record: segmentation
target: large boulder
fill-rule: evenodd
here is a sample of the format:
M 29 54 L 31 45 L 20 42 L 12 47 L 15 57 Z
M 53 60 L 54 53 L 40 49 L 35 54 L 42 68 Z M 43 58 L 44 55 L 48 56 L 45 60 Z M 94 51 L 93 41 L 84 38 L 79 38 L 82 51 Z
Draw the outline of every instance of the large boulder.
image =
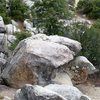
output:
M 45 88 L 49 90 L 53 91 L 61 95 L 67 100 L 92 100 L 87 96 L 86 96 L 75 87 L 74 86 L 62 85 L 54 84 L 49 84 L 51 85 L 47 85 Z
M 26 85 L 17 91 L 15 96 L 14 100 L 67 100 L 65 98 L 60 95 L 56 93 L 46 89 L 40 86 L 34 85 L 36 86 L 33 86 L 28 84 Z
M 28 38 L 24 40 L 20 42 L 20 43 L 17 47 L 13 54 L 12 58 L 8 66 L 4 70 L 2 74 L 2 77 L 4 81 L 5 79 L 8 85 L 15 87 L 20 87 L 27 83 L 36 84 L 44 85 L 49 84 L 47 83 L 51 81 L 51 78 L 52 74 L 56 74 L 52 72 L 54 71 L 52 70 L 56 69 L 61 66 L 65 64 L 66 64 L 73 59 L 73 52 L 66 46 L 60 44 L 47 41 L 37 40 L 35 40 L 31 38 Z
M 75 55 L 80 52 L 81 48 L 82 50 L 81 44 L 77 41 L 70 39 L 69 38 L 56 35 L 46 36 L 48 35 L 42 34 L 38 34 L 31 37 L 31 38 L 36 40 L 40 40 L 52 42 L 57 43 L 63 45 L 64 45 L 70 49 L 74 54 Z

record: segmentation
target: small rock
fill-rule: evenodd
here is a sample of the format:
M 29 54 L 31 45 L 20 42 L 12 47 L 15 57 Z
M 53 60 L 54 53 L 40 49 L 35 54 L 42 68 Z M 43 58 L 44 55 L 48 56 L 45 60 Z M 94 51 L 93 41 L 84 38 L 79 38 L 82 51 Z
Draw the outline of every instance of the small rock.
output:
M 72 65 L 71 70 L 75 70 L 76 69 L 74 65 L 73 67 Z
M 88 96 L 84 95 L 82 95 L 80 99 L 81 100 L 91 100 Z

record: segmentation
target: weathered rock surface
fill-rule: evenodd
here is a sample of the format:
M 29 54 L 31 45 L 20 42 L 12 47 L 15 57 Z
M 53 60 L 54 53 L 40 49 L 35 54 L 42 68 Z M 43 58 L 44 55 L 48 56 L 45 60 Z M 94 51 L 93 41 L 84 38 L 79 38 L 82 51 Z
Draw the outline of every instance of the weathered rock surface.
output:
M 24 21 L 24 25 L 27 31 L 29 31 L 32 35 L 37 34 L 39 33 L 37 29 L 38 28 L 33 27 L 33 23 L 29 20 L 27 19 L 25 20 Z
M 25 84 L 29 83 L 34 84 L 38 84 L 43 85 L 48 84 L 48 81 L 51 81 L 51 77 L 53 73 L 53 69 L 58 68 L 58 67 L 63 65 L 67 63 L 71 60 L 73 59 L 73 52 L 67 47 L 63 45 L 56 43 L 45 41 L 39 40 L 35 40 L 31 38 L 28 38 L 24 40 L 20 42 L 20 43 L 17 47 L 13 54 L 13 56 L 7 68 L 5 68 L 2 74 L 2 78 L 11 86 L 16 87 L 20 87 L 24 85 Z
M 6 64 L 6 60 L 2 58 L 0 58 L 0 73 L 1 75 L 3 68 L 4 70 L 4 65 Z
M 5 33 L 5 27 L 4 22 L 2 17 L 0 15 L 0 33 Z
M 83 95 L 83 93 L 79 91 L 76 87 L 73 86 L 63 85 L 51 84 L 45 87 L 45 88 L 49 90 L 53 91 L 61 95 L 68 100 L 86 100 L 90 100 L 88 96 Z M 82 99 L 82 98 L 83 98 L 84 99 Z
M 12 42 L 13 44 L 16 39 L 14 35 L 12 35 L 0 34 L 0 41 L 1 45 L 0 43 L 1 46 L 4 42 L 8 43 L 9 46 Z
M 70 64 L 70 66 L 78 66 L 80 68 L 86 67 L 89 74 L 93 73 L 94 71 L 95 73 L 96 68 L 94 66 L 86 57 L 82 56 L 79 56 L 74 59 L 76 60 L 73 60 Z
M 74 55 L 75 55 L 82 49 L 81 44 L 77 41 L 70 39 L 66 37 L 62 37 L 57 35 L 54 35 L 48 36 L 44 34 L 36 34 L 38 35 L 34 35 L 33 37 L 30 37 L 37 40 L 40 40 L 52 42 L 56 43 L 67 46 L 72 52 L 73 50 Z
M 11 35 L 16 32 L 20 32 L 20 29 L 19 29 L 15 26 L 13 24 L 9 24 L 4 27 L 6 27 L 6 31 L 8 35 L 9 33 Z
M 56 93 L 46 89 L 40 86 L 34 85 L 36 86 L 28 85 L 29 84 L 26 85 L 20 89 L 16 92 L 15 99 L 13 100 L 67 100 L 65 98 L 60 95 Z
M 6 58 L 4 57 L 8 56 L 8 46 L 9 46 L 13 43 L 14 43 L 16 39 L 15 36 L 12 35 L 0 34 L 0 57 L 2 58 Z
M 51 36 L 49 37 L 50 41 L 61 44 L 66 46 L 72 51 L 76 54 L 75 55 L 81 50 L 81 44 L 77 41 L 64 37 L 59 36 L 55 35 L 57 36 Z
M 2 79 L 1 76 L 2 72 L 6 65 L 6 60 L 2 58 L 0 58 L 0 84 L 2 83 Z
M 56 84 L 65 84 L 71 86 L 73 86 L 72 82 L 69 76 L 66 72 L 54 72 L 56 73 L 54 78 L 52 78 L 52 82 Z
M 1 52 L 0 54 L 0 58 L 5 58 L 5 54 Z

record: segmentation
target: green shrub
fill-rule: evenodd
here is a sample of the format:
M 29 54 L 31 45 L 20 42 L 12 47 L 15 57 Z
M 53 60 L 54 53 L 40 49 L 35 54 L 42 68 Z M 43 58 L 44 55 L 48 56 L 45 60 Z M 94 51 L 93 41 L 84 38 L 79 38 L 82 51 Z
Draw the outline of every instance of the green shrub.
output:
M 92 27 L 86 31 L 83 35 L 81 41 L 83 49 L 82 50 L 81 54 L 85 56 L 95 65 L 99 65 L 100 63 L 100 29 L 99 29 Z
M 69 35 L 68 33 L 67 36 L 78 41 L 82 44 L 82 49 L 80 53 L 80 55 L 82 55 L 86 57 L 95 65 L 100 65 L 100 20 L 97 20 L 92 26 L 91 28 L 87 28 L 86 25 L 78 23 L 72 25 L 72 26 L 68 31 Z
M 28 14 L 26 14 L 28 10 L 28 6 L 26 6 L 26 4 L 22 1 L 24 0 L 10 0 L 9 3 L 9 9 L 10 7 L 9 13 L 12 18 L 17 21 L 24 21 L 24 19 L 28 17 Z
M 20 32 L 14 33 L 14 34 L 16 38 L 16 41 L 12 44 L 11 45 L 9 48 L 12 52 L 13 51 L 21 40 L 26 39 L 26 38 L 32 36 L 30 35 L 32 34 L 27 31 L 22 31 L 24 32 Z
M 77 10 L 83 13 L 84 14 L 85 14 L 89 17 L 93 19 L 97 19 L 100 18 L 100 0 L 80 0 L 78 4 Z
M 10 23 L 11 19 L 8 13 L 8 11 L 6 7 L 6 3 L 5 0 L 1 0 L 0 3 L 0 16 L 2 16 L 5 24 L 6 24 Z
M 100 19 L 98 19 L 93 25 L 94 28 L 100 29 Z

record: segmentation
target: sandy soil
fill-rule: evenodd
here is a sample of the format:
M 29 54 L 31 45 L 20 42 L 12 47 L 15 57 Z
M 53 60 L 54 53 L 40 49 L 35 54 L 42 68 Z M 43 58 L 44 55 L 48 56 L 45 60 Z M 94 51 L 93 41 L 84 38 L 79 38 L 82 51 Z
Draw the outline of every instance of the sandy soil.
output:
M 16 91 L 16 89 L 10 88 L 6 86 L 2 85 L 0 85 L 0 96 L 3 96 L 1 97 L 6 96 L 7 96 L 13 99 L 14 97 L 14 95 Z
M 88 86 L 84 85 L 78 85 L 77 87 L 85 94 L 89 96 L 91 99 L 92 100 L 100 100 L 100 87 L 96 87 L 92 85 L 86 85 Z

